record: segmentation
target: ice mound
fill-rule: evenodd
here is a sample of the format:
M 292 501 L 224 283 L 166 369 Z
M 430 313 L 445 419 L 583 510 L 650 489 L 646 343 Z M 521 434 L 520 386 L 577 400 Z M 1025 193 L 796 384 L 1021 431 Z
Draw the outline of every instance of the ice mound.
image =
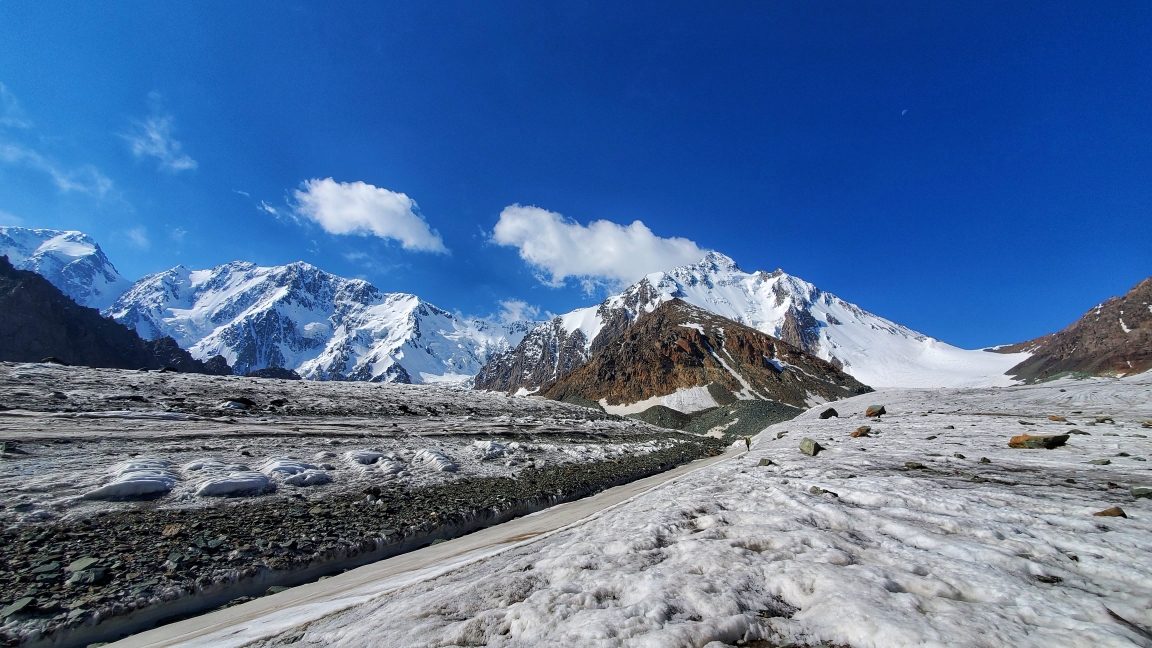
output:
M 273 490 L 274 486 L 267 476 L 262 473 L 253 471 L 244 471 L 240 472 L 234 472 L 224 475 L 213 476 L 197 485 L 196 496 L 219 496 L 254 495 Z
M 344 453 L 344 457 L 346 461 L 354 466 L 371 465 L 381 458 L 385 456 L 383 452 L 371 450 L 351 450 Z
M 217 471 L 222 472 L 242 472 L 251 470 L 248 467 L 240 464 L 226 464 L 217 460 L 207 459 L 200 459 L 188 463 L 183 466 L 183 470 L 192 472 L 204 470 L 211 472 Z
M 302 487 L 320 485 L 329 483 L 333 480 L 329 474 L 321 470 L 312 469 L 308 469 L 301 472 L 297 473 L 285 478 L 283 481 L 288 484 L 295 486 Z
M 260 472 L 268 476 L 282 479 L 285 483 L 296 486 L 309 486 L 326 484 L 331 482 L 332 478 L 317 466 L 291 458 L 278 457 L 267 460 L 260 468 Z
M 382 473 L 389 476 L 396 475 L 406 470 L 406 467 L 401 457 L 394 453 L 387 453 L 380 458 L 377 465 Z
M 475 441 L 472 445 L 473 450 L 481 460 L 488 460 L 500 458 L 509 452 L 509 448 L 497 442 L 488 440 L 489 441 Z
M 433 470 L 439 472 L 455 472 L 458 465 L 443 453 L 435 450 L 425 449 L 421 449 L 414 457 L 414 463 L 420 463 Z
M 169 492 L 175 486 L 176 476 L 169 470 L 170 462 L 162 460 L 134 460 L 117 465 L 114 470 L 114 477 L 111 482 L 97 489 L 84 494 L 83 499 L 116 499 L 158 495 Z

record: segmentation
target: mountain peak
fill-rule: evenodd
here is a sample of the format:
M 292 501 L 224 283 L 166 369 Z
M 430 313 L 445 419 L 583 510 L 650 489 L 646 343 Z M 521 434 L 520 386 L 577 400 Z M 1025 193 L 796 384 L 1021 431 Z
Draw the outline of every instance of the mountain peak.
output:
M 0 228 L 0 254 L 7 256 L 15 268 L 38 273 L 79 304 L 100 309 L 107 307 L 131 284 L 118 272 L 92 237 L 80 231 L 41 229 L 8 226 Z
M 737 272 L 743 272 L 731 257 L 716 251 L 709 251 L 700 261 L 691 265 L 701 268 L 707 268 L 714 271 Z

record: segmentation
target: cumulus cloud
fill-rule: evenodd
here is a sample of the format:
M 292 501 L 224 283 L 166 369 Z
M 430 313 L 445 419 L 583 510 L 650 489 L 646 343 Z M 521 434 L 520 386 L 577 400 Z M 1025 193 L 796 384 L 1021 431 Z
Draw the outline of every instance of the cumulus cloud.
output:
M 500 311 L 498 315 L 500 322 L 505 324 L 527 320 L 534 320 L 538 315 L 540 310 L 537 306 L 532 306 L 521 300 L 511 299 L 498 302 L 500 306 Z
M 522 259 L 542 273 L 538 278 L 543 282 L 554 287 L 562 286 L 568 277 L 579 279 L 590 292 L 597 282 L 613 286 L 636 281 L 646 274 L 697 261 L 707 253 L 690 240 L 678 237 L 664 238 L 657 236 L 638 219 L 626 227 L 606 220 L 593 221 L 587 227 L 556 213 L 532 206 L 511 205 L 503 210 L 493 232 L 493 240 L 500 245 L 516 247 Z
M 182 144 L 172 136 L 173 116 L 166 114 L 162 114 L 159 109 L 160 98 L 158 94 L 152 93 L 149 98 L 153 105 L 152 114 L 143 120 L 133 120 L 130 132 L 121 135 L 129 145 L 134 155 L 138 159 L 149 157 L 155 158 L 159 163 L 159 169 L 173 173 L 195 169 L 199 165 L 196 161 L 182 151 Z
M 345 235 L 349 234 L 368 235 L 398 241 L 404 249 L 438 252 L 447 252 L 439 233 L 431 229 L 418 212 L 416 203 L 406 195 L 358 181 L 349 183 L 337 182 L 331 178 L 306 180 L 300 189 L 294 192 L 295 201 L 294 212 L 297 217 L 314 222 L 330 234 Z
M 72 192 L 80 192 L 102 197 L 112 189 L 112 181 L 101 173 L 93 165 L 84 165 L 74 169 L 64 169 L 56 162 L 30 148 L 12 144 L 0 144 L 0 162 L 21 166 L 45 173 L 50 176 L 60 191 L 67 193 Z

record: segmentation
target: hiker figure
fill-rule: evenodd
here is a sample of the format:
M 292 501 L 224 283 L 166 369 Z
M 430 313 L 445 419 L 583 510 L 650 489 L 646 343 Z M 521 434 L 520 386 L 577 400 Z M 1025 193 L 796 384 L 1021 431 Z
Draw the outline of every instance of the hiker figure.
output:
M 747 449 L 749 452 L 751 448 L 750 443 L 750 437 L 746 436 L 745 439 Z

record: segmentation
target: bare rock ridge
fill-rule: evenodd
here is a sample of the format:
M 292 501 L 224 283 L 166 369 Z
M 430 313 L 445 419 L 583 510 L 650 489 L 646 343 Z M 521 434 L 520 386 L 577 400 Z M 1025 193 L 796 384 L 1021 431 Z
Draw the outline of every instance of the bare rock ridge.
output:
M 1121 297 L 1113 297 L 1091 309 L 1078 320 L 1059 332 L 1012 346 L 1033 352 L 1031 357 L 1011 368 L 1008 373 L 1020 379 L 1032 381 L 1051 377 L 1067 372 L 1120 376 L 1140 373 L 1152 368 L 1152 278 L 1146 278 Z
M 586 363 L 541 389 L 542 396 L 558 400 L 606 401 L 610 405 L 626 405 L 674 393 L 679 389 L 717 385 L 745 400 L 772 400 L 803 409 L 815 402 L 829 401 L 869 392 L 871 389 L 829 363 L 789 343 L 677 299 L 658 305 L 651 313 L 643 315 L 612 343 L 601 348 Z
M 203 362 L 194 359 L 169 336 L 145 342 L 135 332 L 112 320 L 102 317 L 97 310 L 79 305 L 41 275 L 31 271 L 16 270 L 5 255 L 0 260 L 0 361 L 38 362 L 47 357 L 55 357 L 69 364 L 124 369 L 173 367 L 181 371 L 199 373 L 232 373 L 227 364 L 217 362 L 209 369 Z

